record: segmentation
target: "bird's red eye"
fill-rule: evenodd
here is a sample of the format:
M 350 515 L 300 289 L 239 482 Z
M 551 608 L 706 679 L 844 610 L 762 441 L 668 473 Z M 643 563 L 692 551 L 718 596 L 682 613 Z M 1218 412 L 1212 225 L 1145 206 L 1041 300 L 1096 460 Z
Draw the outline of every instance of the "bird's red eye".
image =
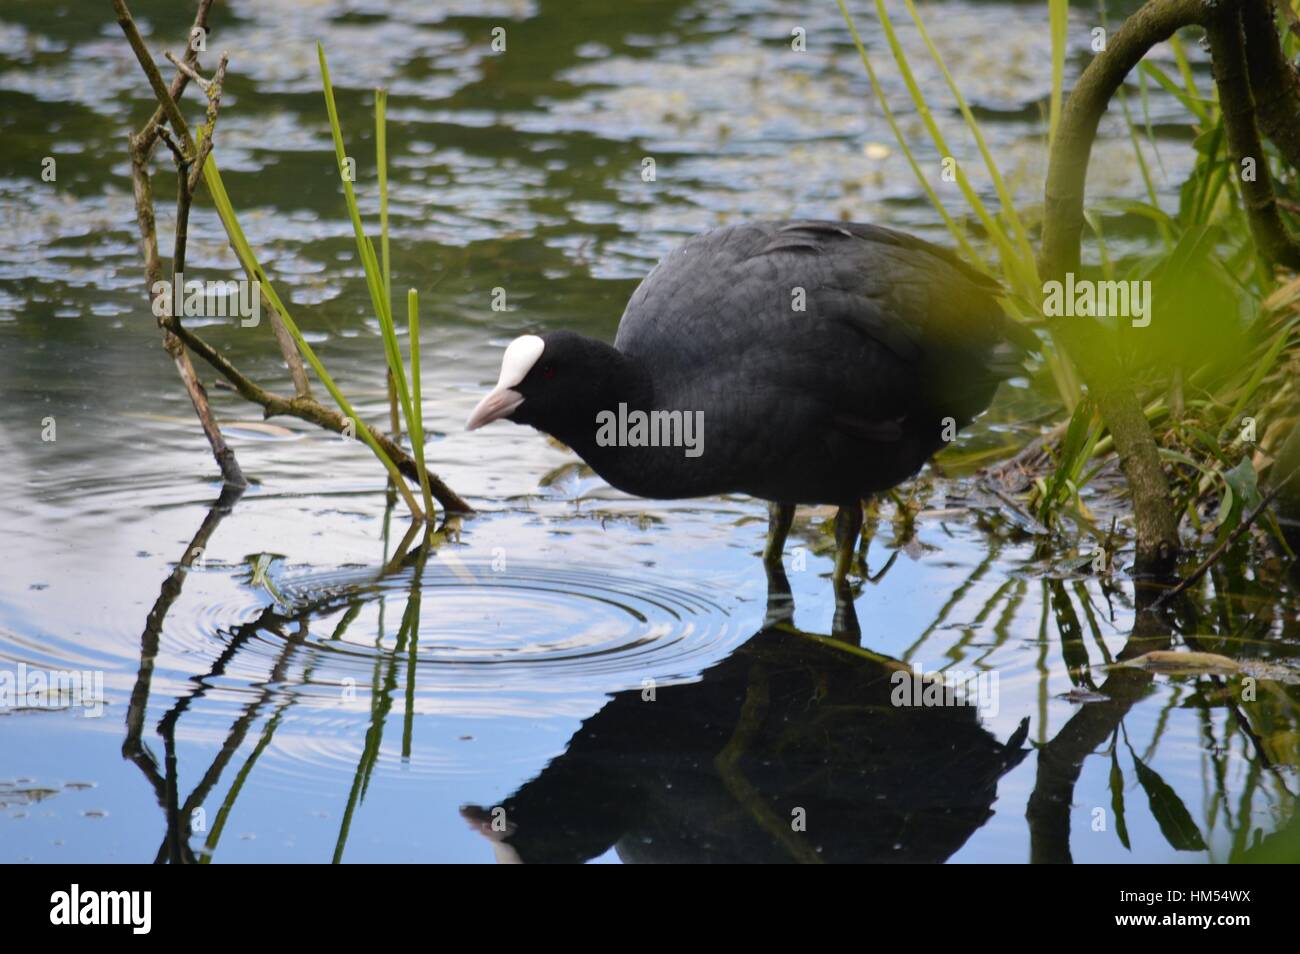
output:
M 543 367 L 543 375 L 545 379 L 552 379 L 555 375 L 555 368 L 551 365 L 547 365 Z

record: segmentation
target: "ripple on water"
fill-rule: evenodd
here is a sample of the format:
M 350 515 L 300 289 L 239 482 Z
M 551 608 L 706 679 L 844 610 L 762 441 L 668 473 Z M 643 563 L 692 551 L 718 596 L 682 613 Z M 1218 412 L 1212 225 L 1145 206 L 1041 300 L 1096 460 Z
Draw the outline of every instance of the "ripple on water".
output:
M 700 583 L 658 580 L 651 574 L 610 571 L 604 568 L 517 562 L 468 561 L 451 554 L 434 556 L 420 572 L 409 566 L 392 575 L 357 569 L 280 576 L 274 583 L 285 617 L 305 625 L 305 638 L 291 627 L 268 625 L 261 628 L 275 646 L 285 641 L 276 631 L 287 632 L 337 667 L 350 668 L 393 657 L 414 658 L 422 679 L 458 682 L 552 679 L 560 672 L 576 675 L 624 676 L 636 685 L 646 676 L 688 675 L 730 643 L 738 633 L 721 594 Z
M 318 573 L 271 569 L 269 577 L 278 599 L 261 608 L 231 600 L 209 603 L 191 619 L 168 624 L 166 637 L 170 647 L 216 661 L 211 672 L 197 678 L 205 703 L 186 712 L 187 732 L 219 744 L 221 732 L 252 713 L 255 732 L 274 736 L 259 760 L 288 790 L 330 792 L 338 773 L 353 773 L 370 752 L 376 766 L 401 766 L 402 773 L 435 776 L 475 774 L 483 768 L 464 756 L 487 718 L 499 725 L 502 714 L 530 720 L 554 715 L 587 716 L 605 693 L 691 678 L 731 651 L 745 636 L 729 593 L 701 582 L 660 579 L 651 571 L 611 571 L 595 566 L 561 566 L 515 561 L 495 571 L 491 560 L 466 560 L 444 553 L 431 556 L 421 572 L 409 565 L 390 573 L 352 566 Z M 401 742 L 409 731 L 422 740 L 412 749 Z M 383 742 L 369 749 L 375 731 Z

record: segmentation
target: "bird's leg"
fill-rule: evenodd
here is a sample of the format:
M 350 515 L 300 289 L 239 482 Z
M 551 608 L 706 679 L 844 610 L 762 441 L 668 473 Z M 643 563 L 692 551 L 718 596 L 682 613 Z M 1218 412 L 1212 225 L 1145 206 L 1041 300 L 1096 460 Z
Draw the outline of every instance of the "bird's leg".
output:
M 869 550 L 878 522 L 878 510 L 872 505 L 872 498 L 865 498 L 858 503 L 864 515 L 858 547 L 857 560 L 863 571 L 863 575 L 868 575 L 868 558 Z
M 838 591 L 847 584 L 848 575 L 853 563 L 856 546 L 863 522 L 863 515 L 860 501 L 856 500 L 840 506 L 837 512 L 834 525 L 836 552 L 833 576 L 834 585 Z
M 763 562 L 769 567 L 781 564 L 785 543 L 795 515 L 795 506 L 791 504 L 773 502 L 769 503 L 769 529 L 763 555 Z
M 832 580 L 836 603 L 833 625 L 833 636 L 855 643 L 860 639 L 860 629 L 853 600 L 853 595 L 848 583 L 848 573 L 853 564 L 857 544 L 863 523 L 863 513 L 861 501 L 855 500 L 840 506 L 834 522 L 836 549 L 836 556 Z
M 779 558 L 764 564 L 767 578 L 767 601 L 766 614 L 763 625 L 765 629 L 783 625 L 793 625 L 794 611 L 794 603 L 790 586 L 783 564 Z

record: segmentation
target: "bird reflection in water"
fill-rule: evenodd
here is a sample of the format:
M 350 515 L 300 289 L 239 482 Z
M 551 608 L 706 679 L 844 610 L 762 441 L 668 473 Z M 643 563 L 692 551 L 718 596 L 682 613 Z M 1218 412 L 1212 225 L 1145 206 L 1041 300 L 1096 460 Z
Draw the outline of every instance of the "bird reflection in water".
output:
M 780 567 L 769 572 L 769 612 L 763 628 L 731 655 L 704 672 L 698 681 L 621 692 L 579 727 L 565 752 L 498 806 L 465 806 L 461 815 L 492 841 L 498 860 L 510 862 L 582 862 L 614 849 L 625 862 L 940 862 L 950 858 L 992 815 L 999 779 L 1026 757 L 1027 718 L 1004 744 L 980 726 L 977 708 L 967 705 L 901 707 L 894 704 L 895 673 L 912 671 L 903 663 L 861 648 L 852 641 L 800 632 L 789 623 L 790 590 Z

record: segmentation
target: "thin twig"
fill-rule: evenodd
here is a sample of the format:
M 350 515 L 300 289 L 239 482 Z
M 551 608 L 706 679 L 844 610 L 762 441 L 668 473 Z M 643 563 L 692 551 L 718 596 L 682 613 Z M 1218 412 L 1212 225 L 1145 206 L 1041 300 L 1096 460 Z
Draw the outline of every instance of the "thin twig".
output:
M 214 79 L 204 84 L 203 88 L 208 98 L 207 119 L 199 145 L 197 157 L 190 175 L 190 190 L 195 192 L 202 177 L 204 165 L 213 147 L 216 123 L 219 111 L 223 85 L 229 58 L 228 52 L 223 52 Z M 174 57 L 168 52 L 168 58 L 176 62 Z
M 189 64 L 177 59 L 169 50 L 163 55 L 178 68 L 183 73 L 200 86 L 203 91 L 207 94 L 213 82 L 205 79 Z
M 192 194 L 189 187 L 189 162 L 182 158 L 178 163 L 178 194 L 172 269 L 173 283 L 183 280 L 187 247 L 189 214 L 192 203 Z M 179 323 L 179 316 L 173 315 Z M 178 292 L 184 289 L 173 289 Z
M 159 137 L 173 154 L 178 165 L 187 163 L 186 153 L 167 130 L 165 126 L 159 126 L 157 132 Z
M 149 155 L 159 138 L 164 140 L 177 159 L 182 182 L 178 202 L 176 247 L 173 257 L 174 281 L 184 265 L 188 214 L 193 195 L 210 152 L 228 60 L 224 53 L 212 80 L 202 80 L 191 48 L 180 62 L 169 55 L 180 71 L 169 89 L 165 84 L 123 0 L 113 0 L 120 24 L 160 104 L 152 117 L 129 141 L 136 209 L 147 281 L 151 293 L 160 280 L 162 269 L 158 250 L 152 189 L 148 168 Z M 262 303 L 268 308 L 274 330 L 294 382 L 296 396 L 289 398 L 270 392 L 240 372 L 221 352 L 185 326 L 168 306 L 159 319 L 167 352 L 173 356 L 228 484 L 245 484 L 232 452 L 225 444 L 208 407 L 206 393 L 194 372 L 188 352 L 196 353 L 224 377 L 243 398 L 261 406 L 266 417 L 281 415 L 296 417 L 337 433 L 350 433 L 356 428 L 364 428 L 405 477 L 418 482 L 420 473 L 412 456 L 379 429 L 347 418 L 336 409 L 320 404 L 311 395 L 301 357 L 277 310 L 263 293 Z M 175 101 L 190 80 L 197 80 L 208 96 L 207 124 L 197 145 Z M 448 513 L 471 514 L 474 509 L 432 472 L 428 476 L 431 493 Z M 205 28 L 212 0 L 201 0 L 192 32 Z M 167 133 L 165 122 L 170 124 L 175 134 Z
M 182 146 L 164 132 L 161 122 L 151 119 L 141 132 L 128 138 L 137 221 L 145 263 L 145 275 L 148 294 L 152 296 L 161 284 L 161 263 L 158 249 L 152 187 L 148 170 L 149 155 L 158 138 L 163 137 L 183 168 L 185 152 Z M 228 485 L 238 487 L 247 484 L 232 449 L 227 445 L 212 413 L 206 392 L 198 378 L 182 341 L 168 325 L 168 319 L 161 318 L 164 348 L 172 358 L 204 431 L 224 480 Z M 164 85 L 123 0 L 113 0 L 120 23 L 138 57 L 153 71 L 150 80 L 160 100 L 160 108 L 169 118 L 180 115 L 171 91 Z M 212 2 L 201 2 L 191 33 L 200 29 L 206 30 L 206 19 Z M 181 134 L 185 124 L 181 117 L 177 133 L 188 142 L 188 133 Z M 163 311 L 175 325 L 169 302 Z M 183 170 L 180 175 L 184 197 L 186 180 Z M 172 297 L 174 302 L 176 274 L 173 274 Z M 179 82 L 175 87 L 178 95 L 185 85 Z M 188 209 L 188 197 L 181 201 Z
M 187 43 L 184 62 L 192 66 L 198 65 L 198 51 L 194 47 L 192 39 L 197 30 L 206 33 L 209 12 L 214 0 L 200 0 L 194 21 L 189 34 L 191 42 Z M 158 133 L 166 118 L 165 110 L 160 103 L 140 131 L 137 137 L 138 142 L 145 151 L 147 158 L 155 143 Z M 169 88 L 169 95 L 178 102 L 189 82 L 189 77 L 179 72 Z

